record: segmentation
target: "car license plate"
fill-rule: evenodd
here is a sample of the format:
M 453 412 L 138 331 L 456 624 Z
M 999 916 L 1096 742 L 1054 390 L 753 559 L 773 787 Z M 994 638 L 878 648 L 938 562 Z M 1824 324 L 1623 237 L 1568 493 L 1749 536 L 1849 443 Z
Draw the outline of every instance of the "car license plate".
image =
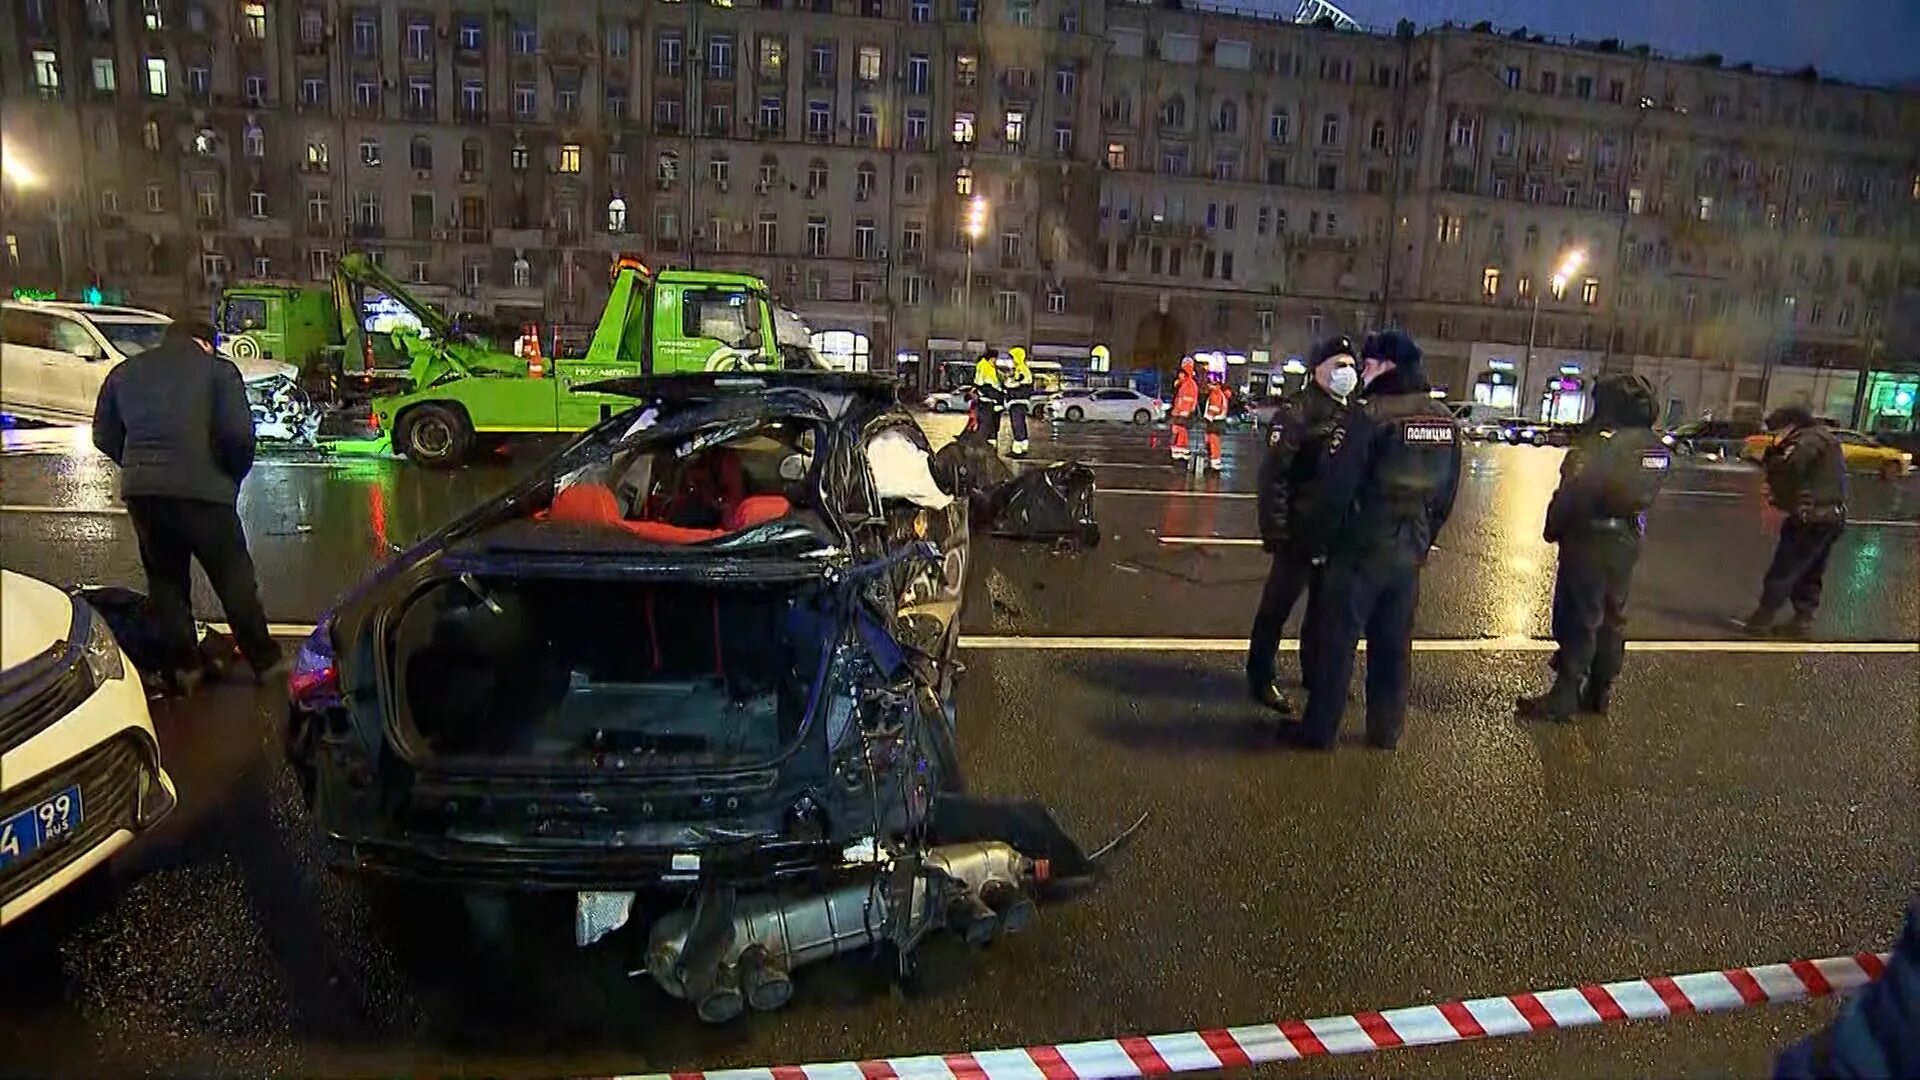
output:
M 63 838 L 76 830 L 83 819 L 82 795 L 79 786 L 75 785 L 58 792 L 0 821 L 0 873 L 28 858 L 40 847 Z

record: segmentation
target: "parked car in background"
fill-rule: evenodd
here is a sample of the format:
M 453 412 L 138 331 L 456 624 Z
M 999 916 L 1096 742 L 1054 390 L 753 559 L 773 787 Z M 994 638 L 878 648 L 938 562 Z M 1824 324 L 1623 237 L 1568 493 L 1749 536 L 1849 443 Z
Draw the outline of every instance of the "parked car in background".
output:
M 973 389 L 972 385 L 968 385 L 929 394 L 924 400 L 924 406 L 934 412 L 942 413 L 967 411 L 971 404 Z
M 1875 438 L 1853 429 L 1834 428 L 1833 433 L 1841 443 L 1848 471 L 1871 473 L 1890 479 L 1904 476 L 1913 466 L 1912 454 L 1887 445 Z M 1746 460 L 1759 464 L 1775 441 L 1774 434 L 1761 432 L 1749 436 L 1744 440 L 1740 454 Z
M 173 782 L 163 770 L 139 672 L 127 662 L 101 614 L 51 584 L 10 571 L 0 571 L 0 926 L 4 926 L 85 877 L 172 810 L 176 800 Z
M 1739 454 L 1747 438 L 1760 432 L 1762 426 L 1755 420 L 1699 420 L 1680 425 L 1669 432 L 1671 446 L 1676 453 L 1716 458 L 1725 458 Z
M 1163 401 L 1130 388 L 1064 390 L 1052 404 L 1055 418 L 1070 422 L 1097 421 L 1128 422 L 1141 425 L 1160 422 L 1165 419 L 1167 408 Z
M 1505 430 L 1504 423 L 1513 418 L 1508 415 L 1509 410 L 1483 403 L 1465 402 L 1448 403 L 1448 408 L 1461 425 L 1464 433 L 1468 438 L 1478 441 L 1501 441 Z
M 8 301 L 0 309 L 0 410 L 26 418 L 57 423 L 90 423 L 100 388 L 113 366 L 160 343 L 172 318 L 161 313 L 131 307 L 38 301 Z M 229 357 L 243 376 L 257 436 L 267 440 L 311 442 L 318 430 L 321 415 L 298 385 L 298 370 L 293 364 L 255 357 Z

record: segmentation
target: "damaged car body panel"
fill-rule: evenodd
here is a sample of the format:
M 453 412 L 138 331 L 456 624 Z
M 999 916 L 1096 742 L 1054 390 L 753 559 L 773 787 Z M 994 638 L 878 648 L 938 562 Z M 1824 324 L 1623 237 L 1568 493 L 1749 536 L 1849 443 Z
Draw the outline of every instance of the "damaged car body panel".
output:
M 891 944 L 904 951 L 933 926 L 950 926 L 975 941 L 1023 925 L 1052 859 L 989 836 L 939 834 L 940 807 L 964 804 L 952 704 L 960 604 L 969 555 L 967 503 L 936 477 L 925 437 L 883 380 L 834 374 L 662 378 L 598 387 L 642 402 L 587 432 L 521 483 L 414 546 L 340 603 L 302 650 L 291 678 L 287 752 L 334 859 L 348 868 L 486 888 L 577 891 L 583 945 L 625 923 L 635 905 L 656 915 L 645 969 L 711 1020 L 784 1003 L 793 965 L 865 945 Z M 1078 852 L 1062 834 L 1038 844 Z

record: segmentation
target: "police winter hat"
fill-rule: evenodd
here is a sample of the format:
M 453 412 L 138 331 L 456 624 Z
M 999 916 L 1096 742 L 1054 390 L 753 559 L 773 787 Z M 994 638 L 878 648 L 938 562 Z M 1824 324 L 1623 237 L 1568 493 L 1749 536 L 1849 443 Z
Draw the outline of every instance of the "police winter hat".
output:
M 1655 417 L 1654 394 L 1651 384 L 1642 376 L 1630 373 L 1614 373 L 1601 376 L 1595 383 L 1593 390 L 1594 409 L 1593 418 L 1596 423 L 1617 427 L 1651 427 Z
M 1372 333 L 1366 339 L 1361 355 L 1361 359 L 1377 359 L 1392 363 L 1402 372 L 1412 374 L 1421 371 L 1423 364 L 1423 351 L 1403 332 L 1395 330 Z
M 1779 406 L 1765 417 L 1764 425 L 1769 430 L 1776 430 L 1789 425 L 1800 427 L 1811 426 L 1814 422 L 1814 417 L 1806 406 L 1795 404 Z
M 1349 337 L 1342 335 L 1336 335 L 1315 344 L 1309 351 L 1307 358 L 1307 364 L 1310 369 L 1319 367 L 1323 363 L 1338 356 L 1345 355 L 1351 358 L 1357 358 L 1357 351 Z

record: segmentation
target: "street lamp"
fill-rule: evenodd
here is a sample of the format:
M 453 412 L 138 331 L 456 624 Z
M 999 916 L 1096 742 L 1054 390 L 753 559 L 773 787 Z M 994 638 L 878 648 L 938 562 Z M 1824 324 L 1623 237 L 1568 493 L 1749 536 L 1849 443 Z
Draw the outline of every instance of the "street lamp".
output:
M 8 148 L 0 150 L 0 179 L 22 191 L 32 191 L 45 187 L 45 179 L 30 164 Z M 56 251 L 60 286 L 64 286 L 67 278 L 67 262 L 64 231 L 65 219 L 58 193 L 54 192 L 51 197 L 53 203 L 51 216 L 56 232 Z
M 984 232 L 988 207 L 985 197 L 975 196 L 968 203 L 963 228 L 968 239 L 965 256 L 965 281 L 963 295 L 963 352 L 970 351 L 971 295 L 974 253 L 977 242 Z
M 1550 286 L 1559 297 L 1572 277 L 1584 264 L 1586 253 L 1583 249 L 1576 248 L 1564 253 L 1550 280 Z M 1536 336 L 1541 300 L 1541 291 L 1535 288 L 1524 367 L 1519 380 L 1519 394 L 1524 395 L 1528 384 L 1534 358 Z M 1520 403 L 1524 414 L 1524 396 Z

